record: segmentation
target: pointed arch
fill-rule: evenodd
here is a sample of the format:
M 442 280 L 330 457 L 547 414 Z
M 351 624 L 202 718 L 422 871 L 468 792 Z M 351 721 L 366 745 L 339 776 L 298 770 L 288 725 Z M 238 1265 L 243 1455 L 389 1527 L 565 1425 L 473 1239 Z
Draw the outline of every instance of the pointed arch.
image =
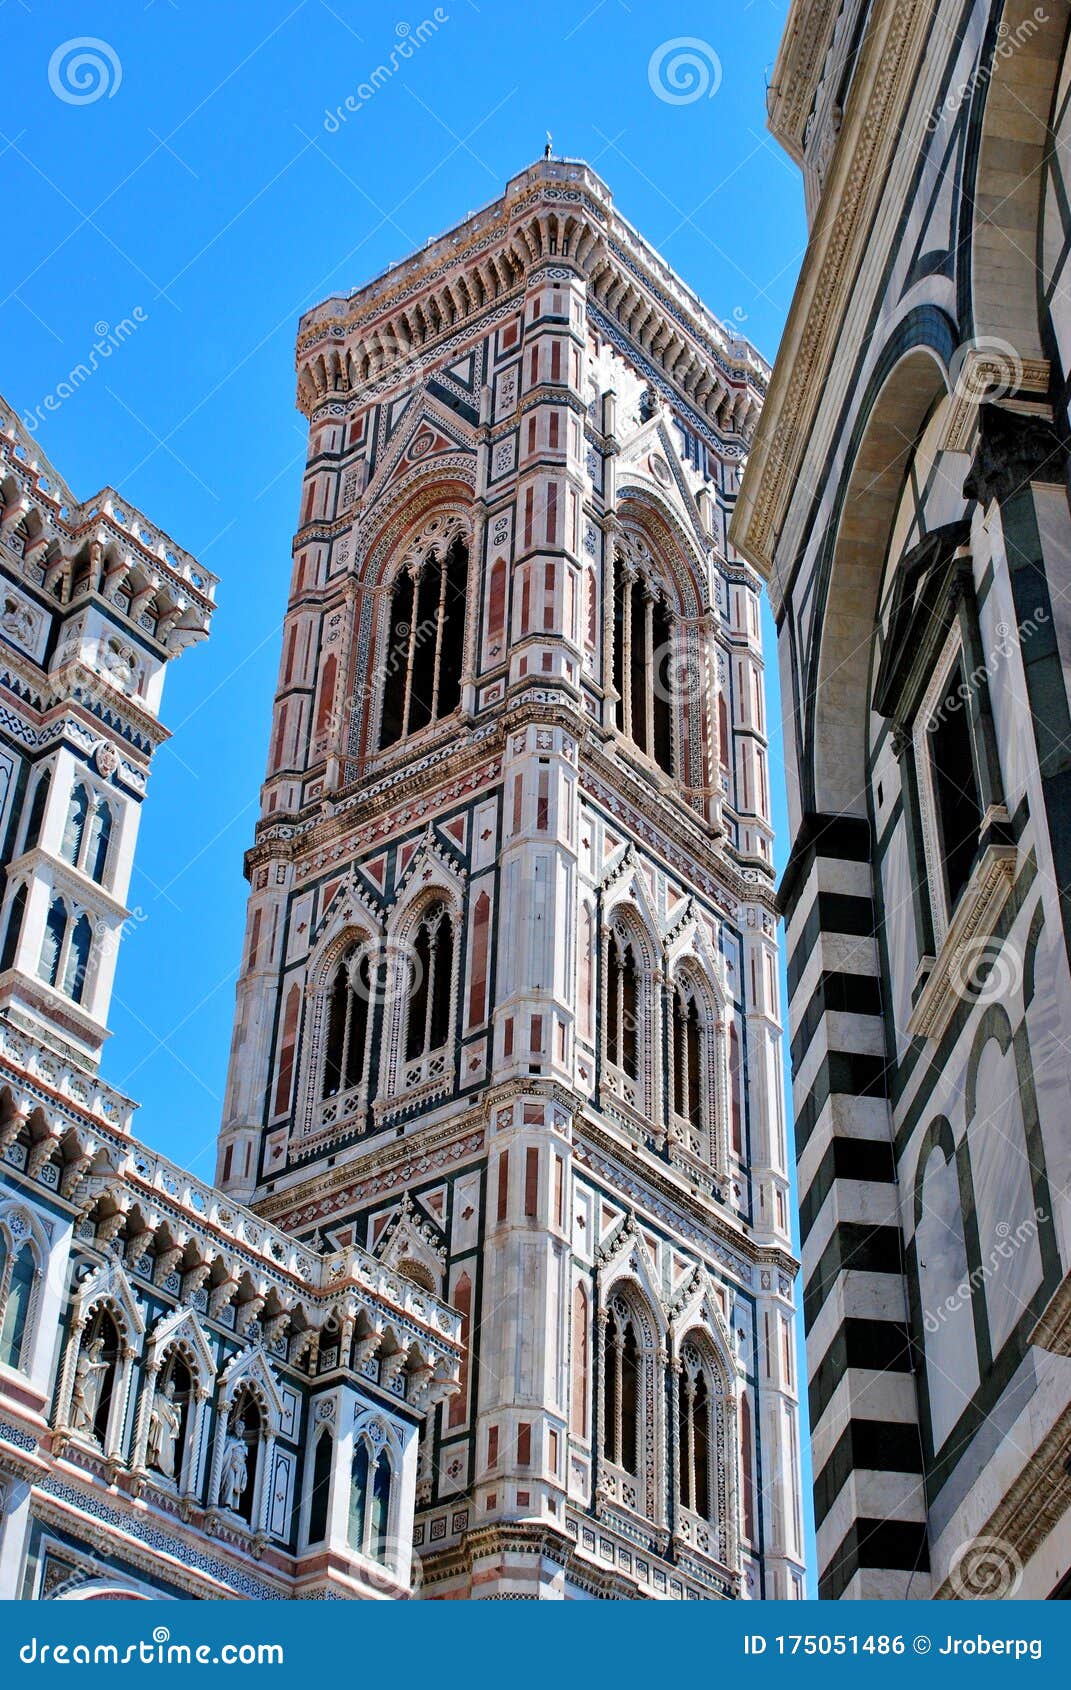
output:
M 600 1388 L 597 1400 L 601 1490 L 612 1500 L 657 1525 L 665 1515 L 664 1320 L 636 1278 L 623 1274 L 604 1289 L 600 1311 Z

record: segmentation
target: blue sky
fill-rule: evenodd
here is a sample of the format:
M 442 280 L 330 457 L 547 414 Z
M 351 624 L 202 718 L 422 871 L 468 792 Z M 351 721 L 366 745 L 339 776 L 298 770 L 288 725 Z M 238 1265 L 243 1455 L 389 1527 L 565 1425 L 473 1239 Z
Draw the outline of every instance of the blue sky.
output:
M 145 6 L 5 0 L 5 88 L 19 94 L 0 117 L 7 232 L 0 254 L 0 389 L 16 411 L 34 413 L 109 328 L 128 318 L 139 324 L 106 363 L 38 425 L 37 438 L 80 499 L 111 483 L 222 578 L 212 638 L 170 668 L 162 716 L 174 735 L 153 766 L 130 901 L 138 916 L 121 953 L 104 1073 L 141 1103 L 139 1136 L 211 1179 L 245 907 L 242 853 L 252 837 L 266 750 L 303 456 L 303 422 L 294 407 L 293 343 L 299 314 L 328 294 L 350 290 L 501 192 L 508 178 L 540 154 L 549 128 L 557 154 L 586 158 L 611 186 L 617 205 L 712 308 L 773 358 L 805 242 L 800 177 L 765 131 L 765 95 L 787 9 L 781 0 L 732 5 L 542 0 L 538 6 L 458 0 L 412 8 L 331 0 L 149 0 Z M 667 42 L 697 39 L 713 94 L 674 104 L 654 92 Z M 422 44 L 344 123 L 324 122 L 424 19 L 441 19 Z M 93 37 L 106 91 L 82 80 L 70 44 Z M 782 795 L 776 793 L 779 861 L 788 852 Z M 772 630 L 768 630 L 767 673 L 776 688 Z

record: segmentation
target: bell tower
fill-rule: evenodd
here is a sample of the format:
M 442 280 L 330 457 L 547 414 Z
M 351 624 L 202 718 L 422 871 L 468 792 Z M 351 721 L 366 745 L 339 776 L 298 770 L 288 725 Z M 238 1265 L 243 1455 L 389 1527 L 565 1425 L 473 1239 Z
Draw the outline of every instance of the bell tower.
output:
M 460 1391 L 440 1406 L 421 1445 L 415 1549 L 425 1597 L 800 1597 L 803 1593 L 793 1305 L 758 579 L 729 549 L 725 531 L 768 372 L 751 345 L 729 334 L 615 210 L 608 188 L 584 163 L 546 159 L 513 179 L 502 197 L 365 288 L 311 310 L 298 331 L 298 393 L 310 440 L 260 819 L 246 862 L 251 894 L 217 1177 L 224 1188 L 307 1242 L 365 1245 L 389 1273 L 440 1294 L 461 1313 L 467 1350 Z

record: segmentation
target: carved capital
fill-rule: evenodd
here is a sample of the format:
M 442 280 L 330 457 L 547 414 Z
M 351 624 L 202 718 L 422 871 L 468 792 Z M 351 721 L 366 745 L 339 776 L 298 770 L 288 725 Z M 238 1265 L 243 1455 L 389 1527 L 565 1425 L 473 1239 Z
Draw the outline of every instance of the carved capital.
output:
M 979 407 L 979 439 L 973 462 L 963 487 L 964 497 L 977 500 L 986 507 L 993 499 L 1003 503 L 1033 481 L 1061 484 L 1067 475 L 1067 451 L 1051 423 L 1038 415 L 1012 411 L 1001 405 L 988 403 Z

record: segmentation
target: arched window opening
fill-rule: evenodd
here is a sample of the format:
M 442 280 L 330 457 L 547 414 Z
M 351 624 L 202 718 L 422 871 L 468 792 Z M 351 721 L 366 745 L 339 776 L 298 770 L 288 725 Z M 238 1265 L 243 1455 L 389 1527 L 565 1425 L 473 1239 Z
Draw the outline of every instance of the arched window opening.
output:
M 64 976 L 63 991 L 76 1003 L 81 1003 L 84 995 L 88 972 L 92 939 L 92 928 L 88 916 L 83 913 L 74 926 L 68 949 Z
M 632 1476 L 638 1475 L 639 1431 L 642 1410 L 640 1400 L 641 1384 L 640 1346 L 634 1316 L 626 1301 L 619 1298 L 612 1303 L 607 1323 L 604 1353 L 604 1421 L 603 1448 L 606 1459 Z
M 314 1457 L 308 1528 L 308 1543 L 313 1544 L 321 1542 L 327 1537 L 329 1495 L 333 1456 L 333 1443 L 330 1433 L 325 1431 L 320 1436 L 316 1445 Z
M 93 807 L 90 818 L 83 866 L 87 875 L 97 883 L 103 883 L 112 828 L 112 815 L 110 807 L 103 798 L 98 798 Z
M 682 690 L 676 683 L 678 663 L 674 622 L 661 585 L 618 556 L 615 560 L 614 597 L 615 606 L 613 679 L 617 695 L 616 722 L 619 731 L 668 774 L 673 774 L 673 703 Z
M 117 1379 L 120 1348 L 119 1332 L 114 1320 L 106 1309 L 98 1307 L 88 1327 L 76 1365 L 71 1408 L 71 1429 L 88 1435 L 105 1449 Z
M 89 795 L 85 787 L 80 784 L 74 788 L 71 795 L 61 845 L 61 854 L 65 860 L 72 864 L 77 865 L 79 861 L 89 809 Z
M 615 931 L 610 934 L 607 963 L 606 1018 L 607 1035 L 606 1054 L 608 1060 L 634 1081 L 639 1079 L 639 973 L 632 941 Z
M 51 772 L 45 769 L 34 790 L 29 812 L 26 834 L 23 844 L 24 852 L 32 849 L 39 843 L 51 781 Z
M 678 1492 L 682 1508 L 709 1522 L 716 1521 L 715 1465 L 717 1442 L 717 1385 L 708 1363 L 694 1344 L 686 1344 L 682 1353 L 678 1389 L 678 1447 L 679 1453 Z
M 173 1351 L 161 1372 L 151 1408 L 146 1447 L 146 1462 L 150 1468 L 177 1483 L 181 1480 L 183 1462 L 190 1422 L 191 1405 L 194 1397 L 193 1378 L 189 1367 L 179 1352 Z
M 13 966 L 22 929 L 27 899 L 27 890 L 24 885 L 17 888 L 12 898 L 9 911 L 2 952 L 0 952 L 0 972 L 4 972 Z
M 362 1552 L 364 1548 L 371 1454 L 367 1440 L 363 1437 L 358 1440 L 352 1464 L 350 1504 L 348 1528 L 348 1544 L 355 1551 Z
M 66 906 L 62 898 L 53 899 L 46 921 L 38 970 L 39 976 L 49 986 L 56 986 L 59 976 L 61 956 L 68 927 L 68 915 Z
M 36 1273 L 36 1263 L 30 1242 L 24 1242 L 11 1258 L 4 1261 L 2 1267 L 4 1299 L 2 1321 L 0 1325 L 0 1362 L 14 1369 L 20 1368 L 24 1344 L 28 1333 Z
M 372 1491 L 371 1524 L 369 1550 L 373 1557 L 379 1560 L 385 1559 L 388 1546 L 388 1529 L 392 1470 L 390 1456 L 384 1448 L 380 1453 L 375 1466 Z
M 423 559 L 400 569 L 392 592 L 380 738 L 382 750 L 452 713 L 459 707 L 468 568 L 468 548 L 464 538 L 457 536 L 443 555 L 433 547 Z
M 327 990 L 327 1023 L 322 1088 L 322 1098 L 327 1099 L 359 1085 L 365 1077 L 368 1056 L 369 1004 L 372 999 L 374 962 L 367 946 L 362 944 L 352 948 L 338 963 Z
M 702 1045 L 704 1035 L 694 994 L 678 984 L 674 986 L 672 1036 L 673 1104 L 676 1115 L 697 1130 L 704 1126 Z
M 454 936 L 452 922 L 444 904 L 437 901 L 421 918 L 411 945 L 410 958 L 411 981 L 406 1028 L 406 1061 L 411 1062 L 439 1049 L 448 1042 L 451 1030 L 452 985 L 454 968 Z

